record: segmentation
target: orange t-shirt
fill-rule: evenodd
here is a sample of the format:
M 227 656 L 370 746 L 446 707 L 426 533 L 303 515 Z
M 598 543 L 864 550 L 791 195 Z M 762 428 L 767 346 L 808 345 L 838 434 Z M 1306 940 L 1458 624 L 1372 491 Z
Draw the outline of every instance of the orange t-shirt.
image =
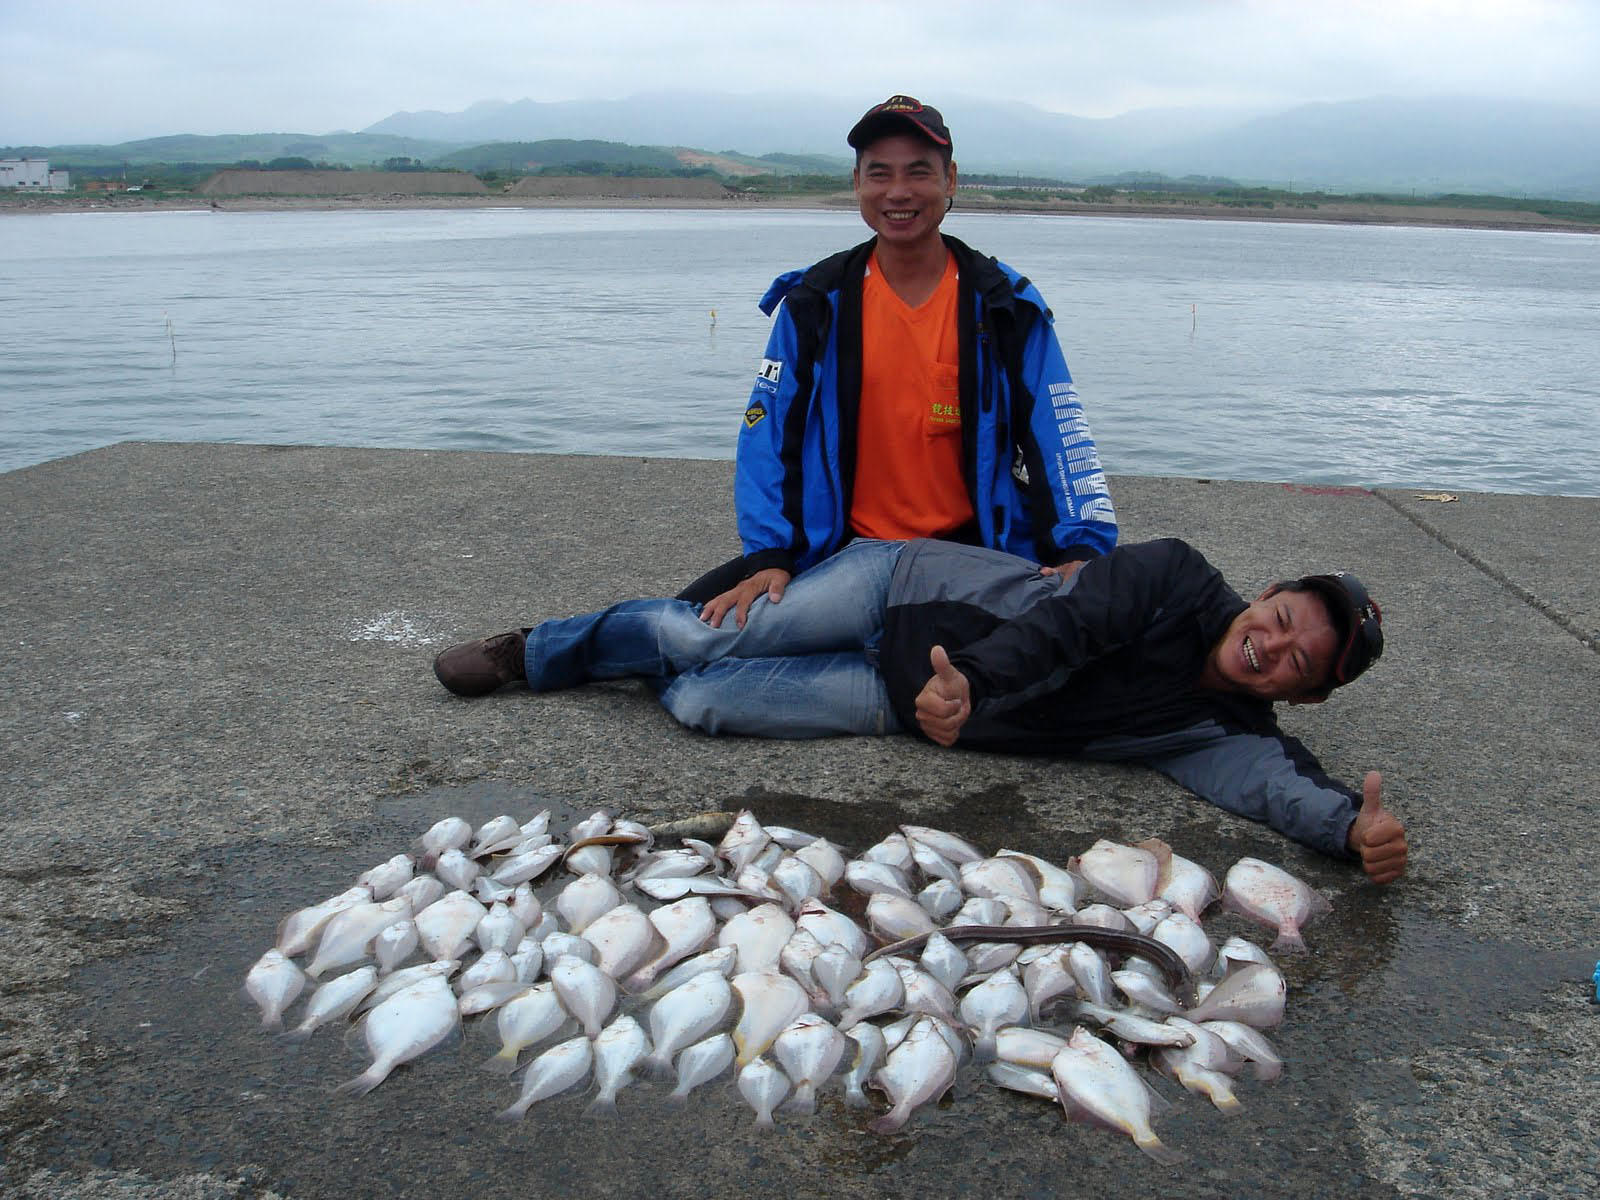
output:
M 946 534 L 970 522 L 975 517 L 963 473 L 959 385 L 958 274 L 953 256 L 947 256 L 945 273 L 931 297 L 916 309 L 907 305 L 884 279 L 875 252 L 868 264 L 862 295 L 863 365 L 851 525 L 858 536 L 898 539 Z

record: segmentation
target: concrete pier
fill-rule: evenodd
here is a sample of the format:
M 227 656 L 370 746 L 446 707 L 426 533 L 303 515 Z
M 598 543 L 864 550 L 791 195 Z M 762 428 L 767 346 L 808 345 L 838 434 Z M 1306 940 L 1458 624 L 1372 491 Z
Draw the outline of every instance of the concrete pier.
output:
M 123 444 L 0 476 L 5 693 L 0 713 L 0 1193 L 19 1196 L 741 1196 L 1590 1197 L 1600 1192 L 1600 1013 L 1588 978 L 1600 953 L 1600 500 L 1351 489 L 1126 477 L 1112 480 L 1125 540 L 1180 534 L 1206 552 L 1242 592 L 1307 570 L 1356 569 L 1384 607 L 1387 652 L 1370 674 L 1323 706 L 1288 709 L 1284 723 L 1345 780 L 1376 768 L 1412 839 L 1411 872 L 1387 890 L 1140 769 L 945 751 L 909 738 L 786 742 L 707 738 L 677 728 L 638 684 L 459 701 L 436 685 L 428 662 L 444 644 L 637 595 L 668 594 L 734 551 L 728 462 L 229 445 Z M 401 1071 L 361 1101 L 331 1094 L 365 1059 L 330 1030 L 286 1052 L 236 993 L 284 914 L 337 892 L 442 816 L 529 815 L 543 806 L 581 815 L 603 806 L 649 822 L 738 806 L 860 849 L 905 819 L 1062 860 L 1100 838 L 1160 837 L 1218 874 L 1247 853 L 1284 865 L 1332 898 L 1334 911 L 1308 929 L 1309 956 L 1287 962 L 1289 1014 L 1274 1038 L 1289 1064 L 1277 1084 L 1240 1081 L 1241 1114 L 1229 1117 L 1172 1086 L 1156 1129 L 1187 1161 L 1158 1168 L 1119 1134 L 1066 1123 L 1057 1108 L 975 1083 L 892 1138 L 874 1137 L 831 1087 L 814 1118 L 789 1117 L 764 1136 L 729 1086 L 706 1087 L 675 1111 L 658 1084 L 624 1091 L 617 1120 L 585 1118 L 578 1094 L 537 1106 L 520 1125 L 494 1121 L 517 1088 L 477 1068 L 497 1046 L 489 1025 Z

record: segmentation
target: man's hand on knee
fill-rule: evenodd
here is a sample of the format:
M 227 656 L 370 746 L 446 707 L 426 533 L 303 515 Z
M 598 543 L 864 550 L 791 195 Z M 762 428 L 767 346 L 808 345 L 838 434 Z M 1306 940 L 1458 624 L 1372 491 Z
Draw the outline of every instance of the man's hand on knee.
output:
M 746 623 L 750 606 L 760 595 L 766 595 L 772 603 L 780 602 L 792 575 L 781 568 L 768 568 L 756 573 L 704 605 L 699 618 L 714 628 L 721 628 L 723 619 L 730 610 L 735 613 L 737 628 L 743 629 Z

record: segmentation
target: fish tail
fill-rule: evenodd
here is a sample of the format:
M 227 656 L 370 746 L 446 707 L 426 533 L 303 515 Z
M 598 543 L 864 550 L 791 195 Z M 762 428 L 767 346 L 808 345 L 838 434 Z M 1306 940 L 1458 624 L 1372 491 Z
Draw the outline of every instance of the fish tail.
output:
M 1135 1138 L 1135 1143 L 1142 1152 L 1155 1161 L 1163 1165 L 1172 1166 L 1184 1161 L 1185 1155 L 1166 1146 L 1153 1131 L 1144 1136 Z
M 517 1070 L 520 1049 L 507 1046 L 503 1046 L 501 1050 L 481 1064 L 481 1069 L 494 1074 L 509 1075 Z
M 754 1123 L 758 1129 L 765 1130 L 775 1130 L 775 1121 L 770 1109 L 765 1109 L 757 1112 Z
M 980 1065 L 986 1064 L 995 1060 L 997 1056 L 997 1040 L 996 1033 L 993 1029 L 982 1032 L 975 1042 L 973 1051 L 975 1064 Z
M 846 1106 L 853 1108 L 862 1108 L 869 1107 L 869 1101 L 859 1084 L 849 1084 L 846 1088 L 844 1100 Z
M 816 1105 L 814 1085 L 808 1082 L 803 1082 L 796 1085 L 792 1094 L 783 1106 L 783 1111 L 806 1115 L 815 1113 Z
M 904 1126 L 910 1115 L 910 1110 L 897 1105 L 882 1116 L 869 1123 L 867 1127 L 871 1132 L 878 1134 L 888 1134 L 896 1132 Z
M 496 1120 L 507 1123 L 521 1121 L 525 1116 L 532 1102 L 526 1103 L 519 1099 L 519 1100 L 496 1114 Z
M 1297 925 L 1292 924 L 1286 924 L 1280 927 L 1279 935 L 1270 948 L 1271 953 L 1289 953 L 1302 954 L 1307 953 L 1307 947 Z
M 600 1118 L 615 1117 L 619 1114 L 615 1095 L 603 1093 L 595 1098 L 585 1110 L 585 1116 Z
M 336 1090 L 337 1094 L 359 1097 L 367 1094 L 385 1080 L 391 1068 L 388 1064 L 375 1063 L 366 1072 L 338 1086 Z
M 278 1039 L 280 1043 L 288 1047 L 296 1047 L 309 1040 L 315 1030 L 315 1025 L 303 1024 L 292 1029 L 287 1030 L 281 1033 Z

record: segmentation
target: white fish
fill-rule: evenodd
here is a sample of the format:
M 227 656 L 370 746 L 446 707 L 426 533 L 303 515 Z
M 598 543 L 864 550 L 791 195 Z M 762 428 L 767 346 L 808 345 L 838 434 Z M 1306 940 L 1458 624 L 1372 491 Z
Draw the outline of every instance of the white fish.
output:
M 432 868 L 433 874 L 453 889 L 460 890 L 470 889 L 480 873 L 482 868 L 461 849 L 452 848 L 441 853 L 434 862 Z
M 808 931 L 797 928 L 780 952 L 779 963 L 780 968 L 803 987 L 811 997 L 814 1005 L 818 1007 L 825 1007 L 831 1004 L 826 992 L 815 978 L 813 967 L 823 948 Z
M 914 845 L 919 843 L 932 849 L 942 857 L 958 867 L 963 863 L 977 861 L 985 856 L 975 846 L 954 834 L 924 826 L 901 824 L 900 829 Z
M 1067 1039 L 1045 1030 L 1013 1026 L 997 1030 L 995 1045 L 996 1058 L 1001 1061 L 1047 1073 L 1055 1057 L 1067 1043 Z
M 792 979 L 775 971 L 737 973 L 730 981 L 731 987 L 740 997 L 743 1007 L 732 1035 L 736 1046 L 738 1066 L 744 1067 L 768 1049 L 777 1035 L 807 1009 L 809 1000 L 804 990 Z
M 615 980 L 626 977 L 660 952 L 665 944 L 648 916 L 634 904 L 620 904 L 588 924 L 580 936 L 596 947 L 597 955 L 595 965 Z
M 1171 852 L 1169 847 L 1164 872 L 1159 882 L 1157 896 L 1170 902 L 1177 909 L 1198 922 L 1207 907 L 1220 896 L 1220 890 L 1213 875 L 1197 863 Z
M 1018 958 L 1024 947 L 1017 942 L 967 942 L 963 951 L 968 961 L 968 982 L 980 979 L 1009 966 Z
M 1065 869 L 1037 856 L 1009 849 L 999 849 L 994 856 L 1000 858 L 1013 858 L 1025 862 L 1033 872 L 1038 882 L 1040 902 L 1058 913 L 1069 915 L 1076 911 L 1079 901 L 1080 886 L 1078 878 Z
M 1136 932 L 1136 926 L 1124 912 L 1103 903 L 1095 903 L 1082 906 L 1073 917 L 1073 923 L 1127 932 Z
M 916 893 L 915 899 L 937 922 L 949 918 L 960 909 L 966 898 L 958 885 L 948 880 L 939 879 L 934 881 Z
M 736 970 L 741 973 L 765 971 L 777 967 L 782 949 L 795 932 L 796 924 L 781 907 L 775 904 L 763 904 L 729 920 L 717 934 L 717 945 L 735 947 L 738 957 Z
M 684 1049 L 678 1056 L 676 1066 L 676 1086 L 667 1099 L 675 1105 L 684 1104 L 693 1088 L 719 1077 L 733 1065 L 735 1054 L 734 1043 L 728 1033 L 717 1033 Z
M 980 1065 L 995 1058 L 996 1033 L 1001 1027 L 1020 1024 L 1030 1016 L 1028 998 L 1020 980 L 1009 969 L 997 972 L 968 990 L 960 1000 L 958 1015 L 975 1033 L 974 1057 Z
M 796 909 L 808 899 L 822 895 L 828 890 L 821 875 L 805 861 L 791 854 L 780 860 L 771 873 L 772 882 L 787 899 L 791 907 Z
M 767 848 L 770 838 L 750 810 L 742 810 L 731 827 L 718 844 L 717 853 L 730 863 L 732 870 L 736 873 L 754 861 Z
M 825 839 L 819 837 L 794 851 L 794 856 L 814 870 L 822 881 L 824 893 L 832 889 L 844 875 L 846 868 L 845 859 L 837 847 Z
M 840 944 L 859 958 L 868 954 L 870 946 L 866 933 L 847 916 L 826 906 L 819 900 L 813 899 L 804 904 L 795 920 L 796 925 L 807 930 L 825 947 L 834 943 Z
M 287 958 L 303 954 L 315 944 L 324 925 L 336 914 L 355 905 L 373 901 L 370 889 L 363 886 L 355 886 L 342 893 L 318 904 L 297 911 L 284 919 L 279 926 L 275 946 Z
M 503 950 L 487 951 L 475 962 L 461 973 L 458 982 L 458 989 L 462 994 L 486 984 L 516 980 L 516 970 L 509 956 Z
M 1219 949 L 1215 969 L 1218 974 L 1225 975 L 1238 966 L 1258 963 L 1268 966 L 1275 966 L 1267 952 L 1246 939 L 1234 935 L 1225 940 Z
M 970 971 L 970 965 L 967 955 L 952 941 L 942 933 L 936 931 L 926 939 L 918 963 L 920 968 L 931 975 L 946 987 L 953 990 Z
M 551 815 L 547 808 L 541 811 L 521 825 L 521 832 L 524 838 L 530 838 L 545 834 L 547 832 Z
M 870 897 L 866 906 L 866 914 L 869 926 L 876 935 L 888 943 L 933 931 L 936 927 L 926 910 L 912 899 L 878 891 Z
M 1035 927 L 1052 923 L 1055 914 L 1039 903 L 1019 897 L 1003 897 L 1002 901 L 1008 910 L 1005 924 L 1014 926 Z
M 444 976 L 432 976 L 392 996 L 371 1010 L 363 1021 L 362 1037 L 375 1059 L 367 1071 L 339 1086 L 338 1093 L 358 1096 L 365 1095 L 384 1081 L 395 1067 L 424 1053 L 454 1033 L 459 1027 L 456 997 Z
M 727 979 L 717 971 L 701 972 L 656 1001 L 649 1014 L 650 1034 L 654 1050 L 645 1063 L 645 1071 L 658 1077 L 670 1073 L 673 1057 L 682 1049 L 701 1040 L 721 1028 L 733 1006 L 733 991 Z
M 864 895 L 871 895 L 878 892 L 886 892 L 892 895 L 914 898 L 913 888 L 910 880 L 906 874 L 887 864 L 867 860 L 855 859 L 846 864 L 844 875 L 845 882 L 854 890 Z
M 886 959 L 876 959 L 865 964 L 862 974 L 845 990 L 843 1009 L 839 1018 L 839 1026 L 847 1028 L 871 1017 L 890 1012 L 900 1007 L 905 997 L 905 988 L 899 972 Z
M 985 897 L 968 897 L 948 922 L 950 928 L 965 925 L 998 925 L 1004 922 L 1006 915 L 1005 905 L 996 899 Z
M 690 877 L 662 877 L 645 879 L 635 882 L 636 889 L 653 899 L 664 901 L 674 901 L 690 895 L 701 895 L 712 898 L 769 902 L 774 898 L 766 887 L 756 891 L 741 887 L 737 883 L 713 876 L 702 875 Z M 742 911 L 743 905 L 737 905 L 737 910 Z
M 1106 960 L 1098 950 L 1082 942 L 1074 942 L 1068 947 L 1067 968 L 1082 997 L 1095 1003 L 1110 1006 L 1113 1002 L 1112 985 Z
M 581 935 L 590 923 L 623 902 L 621 894 L 609 878 L 596 874 L 585 874 L 569 882 L 556 897 L 553 906 L 556 912 L 565 923 L 567 931 L 575 935 Z
M 640 999 L 647 1001 L 655 999 L 680 986 L 699 973 L 715 970 L 726 978 L 732 975 L 737 959 L 737 951 L 731 947 L 717 947 L 697 955 L 680 963 L 658 979 L 651 987 L 640 995 Z
M 904 834 L 896 832 L 889 835 L 863 852 L 859 857 L 866 860 L 884 863 L 909 874 L 915 865 L 910 843 Z
M 1251 1064 L 1254 1077 L 1259 1081 L 1273 1081 L 1282 1074 L 1283 1060 L 1269 1040 L 1259 1031 L 1239 1021 L 1217 1019 L 1200 1022 L 1203 1028 L 1219 1037 L 1237 1057 Z
M 1323 896 L 1295 877 L 1277 867 L 1257 859 L 1241 858 L 1226 874 L 1223 889 L 1223 902 L 1229 909 L 1275 928 L 1278 932 L 1278 938 L 1269 949 L 1273 952 L 1304 952 L 1306 948 L 1300 930 L 1314 918 L 1331 910 L 1331 905 Z
M 755 1124 L 762 1129 L 774 1128 L 773 1111 L 790 1090 L 789 1080 L 784 1073 L 761 1057 L 757 1057 L 742 1067 L 737 1077 L 738 1090 L 756 1114 Z
M 886 1058 L 887 1048 L 883 1032 L 876 1026 L 863 1020 L 845 1029 L 845 1036 L 855 1044 L 854 1056 L 845 1079 L 845 1102 L 847 1106 L 857 1108 L 869 1107 L 869 1102 L 864 1092 L 864 1086 Z
M 662 940 L 661 951 L 625 979 L 624 990 L 637 993 L 649 987 L 659 975 L 684 959 L 702 950 L 716 934 L 717 923 L 708 902 L 702 896 L 690 896 L 674 903 L 655 908 L 647 914 Z
M 512 1000 L 526 990 L 528 985 L 518 979 L 513 978 L 485 982 L 462 992 L 457 1003 L 458 1011 L 462 1018 L 495 1010 Z
M 377 985 L 378 973 L 374 966 L 366 966 L 335 978 L 320 986 L 312 995 L 298 1025 L 283 1036 L 286 1041 L 298 1042 L 309 1038 L 317 1028 L 352 1013 Z
M 372 940 L 388 925 L 411 918 L 410 900 L 398 896 L 380 903 L 357 904 L 336 914 L 324 925 L 314 957 L 306 968 L 306 974 L 315 980 L 329 970 L 366 960 Z
M 747 893 L 759 896 L 767 901 L 781 905 L 787 904 L 787 898 L 773 881 L 769 871 L 758 862 L 747 865 L 734 876 L 734 886 Z
M 446 895 L 413 917 L 423 951 L 436 960 L 459 959 L 470 943 L 477 926 L 487 912 L 486 908 L 466 891 L 459 889 Z
M 1068 946 L 1055 945 L 1029 948 L 1039 953 L 1031 954 L 1027 952 L 1019 956 L 1018 963 L 1022 970 L 1023 987 L 1028 997 L 1031 1017 L 1036 1022 L 1040 1020 L 1047 1007 L 1054 1001 L 1076 993 L 1077 985 L 1070 972 L 1068 962 L 1070 950 Z
M 626 877 L 629 883 L 637 884 L 650 879 L 687 878 L 702 874 L 711 869 L 714 864 L 698 851 L 688 848 L 671 848 L 654 852 L 642 858 Z
M 362 1002 L 361 1009 L 369 1009 L 375 1007 L 394 995 L 428 978 L 437 977 L 448 979 L 461 965 L 459 960 L 430 961 L 430 962 L 407 968 L 398 969 L 385 977 L 381 977 L 376 987 Z
M 479 947 L 486 952 L 496 950 L 510 952 L 525 935 L 526 927 L 523 921 L 515 915 L 506 903 L 494 903 L 476 927 L 473 935 Z
M 413 954 L 419 947 L 420 941 L 413 919 L 404 919 L 387 926 L 378 933 L 373 942 L 373 952 L 380 974 L 388 975 Z
M 561 932 L 559 919 L 553 911 L 547 909 L 542 911 L 536 920 L 527 926 L 527 932 L 525 936 L 537 942 L 543 943 L 548 937 L 555 933 Z
M 403 896 L 411 902 L 413 914 L 420 913 L 446 894 L 448 889 L 444 883 L 431 874 L 416 875 L 397 892 L 396 896 Z
M 1160 873 L 1160 866 L 1157 854 L 1148 849 L 1120 844 L 1100 838 L 1086 852 L 1069 862 L 1069 867 L 1119 908 L 1126 908 L 1147 902 L 1155 896 Z
M 515 1071 L 521 1051 L 556 1035 L 567 1023 L 569 1018 L 550 982 L 543 982 L 529 987 L 499 1007 L 496 1013 L 496 1027 L 501 1040 L 500 1050 L 483 1064 L 484 1069 L 501 1074 L 509 1074 Z
M 1005 1061 L 996 1061 L 988 1066 L 986 1073 L 988 1078 L 1000 1087 L 1053 1102 L 1060 1102 L 1059 1090 L 1052 1076 L 1043 1071 Z
M 956 1021 L 957 1001 L 952 991 L 928 973 L 902 959 L 885 959 L 894 966 L 900 976 L 905 994 L 900 1006 L 908 1013 L 921 1013 L 937 1017 L 953 1025 Z
M 786 850 L 795 851 L 817 840 L 816 834 L 783 826 L 767 824 L 762 827 L 770 839 Z
M 958 865 L 945 858 L 931 847 L 915 839 L 909 839 L 909 845 L 915 866 L 929 879 L 943 879 L 959 885 L 960 877 Z
M 471 841 L 472 828 L 463 818 L 453 816 L 444 818 L 437 822 L 417 840 L 416 846 L 419 856 L 427 858 L 430 862 L 446 850 L 463 848 Z
M 1233 1091 L 1229 1074 L 1242 1064 L 1221 1037 L 1199 1025 L 1174 1016 L 1169 1020 L 1173 1027 L 1190 1035 L 1193 1041 L 1187 1047 L 1160 1050 L 1152 1056 L 1156 1066 L 1179 1082 L 1186 1090 L 1207 1097 L 1220 1112 L 1237 1113 L 1242 1107 Z
M 890 1111 L 868 1124 L 869 1129 L 878 1134 L 894 1133 L 903 1127 L 917 1107 L 937 1100 L 946 1093 L 954 1082 L 959 1061 L 956 1054 L 936 1027 L 936 1022 L 925 1016 L 915 1023 L 902 1041 L 887 1055 L 884 1065 L 872 1077 L 873 1085 L 887 1095 L 891 1104 Z
M 370 887 L 374 901 L 382 901 L 391 897 L 405 884 L 413 878 L 416 862 L 409 854 L 401 853 L 366 871 L 357 880 L 357 885 Z
M 1114 986 L 1136 1005 L 1154 1012 L 1164 1014 L 1177 1014 L 1184 1010 L 1165 983 L 1142 971 L 1129 969 L 1112 972 L 1111 979 Z
M 471 857 L 480 859 L 513 846 L 525 838 L 520 823 L 510 815 L 502 815 L 488 821 L 475 832 L 467 850 Z
M 996 856 L 964 863 L 959 867 L 961 888 L 969 895 L 990 897 L 1004 900 L 1021 899 L 1038 906 L 1039 894 L 1036 878 L 1025 864 L 1013 858 L 1004 858 Z
M 1153 1092 L 1130 1064 L 1114 1048 L 1079 1026 L 1052 1062 L 1052 1075 L 1058 1087 L 1061 1104 L 1069 1116 L 1083 1115 L 1096 1122 L 1129 1135 L 1144 1154 L 1167 1166 L 1179 1162 L 1183 1156 L 1165 1146 L 1150 1126 Z
M 244 994 L 258 1006 L 262 1014 L 262 1028 L 272 1030 L 281 1029 L 284 1010 L 298 997 L 305 985 L 306 977 L 302 969 L 278 949 L 274 948 L 266 951 L 249 970 L 245 979 Z
M 812 962 L 812 976 L 826 994 L 833 1008 L 838 1009 L 844 1005 L 846 990 L 861 975 L 862 967 L 861 959 L 847 948 L 837 943 L 825 945 Z
M 815 1090 L 831 1076 L 851 1043 L 840 1031 L 816 1013 L 803 1014 L 782 1031 L 773 1042 L 772 1053 L 793 1084 L 794 1091 L 787 1106 L 790 1110 L 809 1114 L 815 1111 Z
M 617 989 L 613 978 L 597 967 L 574 955 L 563 954 L 549 968 L 549 977 L 564 1007 L 579 1022 L 587 1036 L 596 1038 L 613 1010 L 617 999 Z
M 513 886 L 536 879 L 561 859 L 563 848 L 556 845 L 547 845 L 510 856 L 493 870 L 491 877 L 495 882 L 509 886 Z
M 1197 1022 L 1220 1019 L 1236 1020 L 1258 1029 L 1272 1028 L 1282 1021 L 1286 1000 L 1286 984 L 1284 978 L 1275 968 L 1259 964 L 1250 964 L 1234 970 L 1185 1015 L 1189 1020 Z
M 1185 1027 L 1188 1023 L 1179 1024 L 1153 1020 L 1130 1012 L 1083 1001 L 1078 1006 L 1078 1015 L 1090 1022 L 1105 1029 L 1122 1040 L 1140 1045 L 1183 1048 L 1191 1046 L 1195 1040 L 1195 1035 Z
M 1215 961 L 1216 949 L 1198 921 L 1182 912 L 1175 912 L 1161 921 L 1151 932 L 1150 936 L 1174 950 L 1183 960 L 1193 974 L 1198 976 L 1209 970 Z
M 549 934 L 541 940 L 541 948 L 547 968 L 563 955 L 572 955 L 592 964 L 596 962 L 598 953 L 594 944 L 578 936 L 558 930 Z
M 1158 897 L 1145 903 L 1123 910 L 1123 915 L 1130 921 L 1137 932 L 1148 936 L 1158 925 L 1175 911 L 1171 903 L 1164 899 Z
M 602 1030 L 594 1042 L 594 1070 L 598 1093 L 586 1111 L 591 1114 L 615 1114 L 617 1093 L 632 1081 L 634 1068 L 651 1052 L 650 1043 L 644 1031 L 633 1017 L 623 1013 Z
M 526 1070 L 519 1099 L 497 1115 L 499 1120 L 520 1120 L 533 1104 L 566 1091 L 587 1079 L 593 1062 L 593 1051 L 590 1039 L 584 1035 L 558 1044 L 537 1056 Z

